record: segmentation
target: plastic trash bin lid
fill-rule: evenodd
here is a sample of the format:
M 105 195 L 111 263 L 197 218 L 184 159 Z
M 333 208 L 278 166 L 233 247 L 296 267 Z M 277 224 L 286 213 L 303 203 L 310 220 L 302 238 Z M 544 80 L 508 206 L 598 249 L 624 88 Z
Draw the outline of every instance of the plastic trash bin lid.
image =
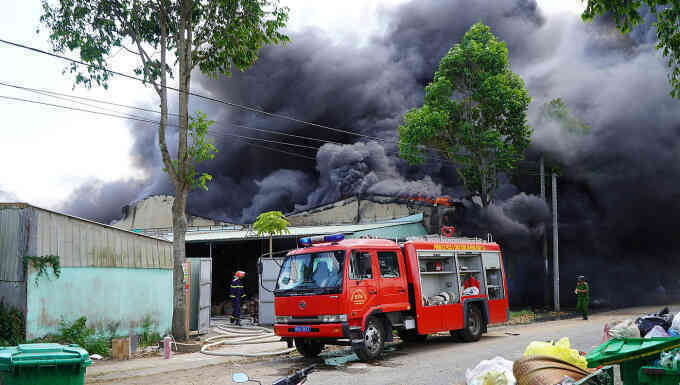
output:
M 602 365 L 610 365 L 632 360 L 651 356 L 665 350 L 680 347 L 680 337 L 657 337 L 653 338 L 614 338 L 600 345 L 591 351 L 585 356 L 589 367 L 593 368 Z
M 0 371 L 8 371 L 19 366 L 36 366 L 59 365 L 74 365 L 89 366 L 93 363 L 89 358 L 88 352 L 76 345 L 63 345 L 51 343 L 43 344 L 25 344 L 14 347 L 0 349 Z

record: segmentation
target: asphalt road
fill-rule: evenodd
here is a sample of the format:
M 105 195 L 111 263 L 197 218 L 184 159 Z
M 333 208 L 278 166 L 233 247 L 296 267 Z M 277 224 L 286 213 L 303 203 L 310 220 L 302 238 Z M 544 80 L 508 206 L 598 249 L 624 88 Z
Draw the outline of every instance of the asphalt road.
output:
M 659 307 L 629 309 L 592 316 L 588 321 L 574 319 L 530 324 L 518 326 L 494 328 L 484 335 L 480 341 L 473 343 L 455 342 L 450 336 L 435 336 L 420 344 L 400 344 L 396 351 L 386 354 L 385 359 L 375 364 L 351 363 L 345 367 L 337 368 L 322 367 L 310 375 L 308 384 L 338 385 L 363 384 L 367 385 L 422 384 L 465 384 L 465 371 L 485 359 L 501 356 L 512 361 L 520 358 L 528 344 L 533 341 L 555 340 L 564 337 L 569 337 L 573 348 L 587 352 L 601 343 L 604 323 L 612 319 L 622 319 L 648 312 L 657 311 Z M 243 367 L 243 371 L 267 385 L 284 373 L 276 366 L 268 368 L 260 365 L 253 365 L 252 369 Z M 508 332 L 520 335 L 507 335 Z M 677 305 L 674 310 L 680 310 Z
M 593 316 L 587 321 L 575 319 L 493 328 L 476 343 L 455 342 L 450 336 L 431 336 L 425 343 L 411 344 L 395 343 L 393 351 L 386 353 L 383 360 L 369 364 L 353 362 L 337 367 L 323 364 L 309 376 L 307 384 L 342 385 L 359 384 L 363 385 L 394 384 L 465 384 L 465 371 L 485 359 L 501 356 L 512 361 L 521 357 L 527 345 L 533 341 L 555 340 L 565 336 L 570 338 L 573 347 L 582 351 L 589 351 L 600 343 L 605 322 L 616 319 L 623 319 L 658 310 L 654 307 L 628 309 Z M 317 361 L 311 361 L 300 358 L 278 358 L 261 361 L 244 361 L 176 371 L 145 377 L 138 377 L 113 382 L 124 384 L 184 384 L 205 385 L 232 384 L 231 375 L 236 372 L 243 372 L 265 384 L 270 384 L 276 379 Z M 680 311 L 680 306 L 674 306 L 671 310 Z

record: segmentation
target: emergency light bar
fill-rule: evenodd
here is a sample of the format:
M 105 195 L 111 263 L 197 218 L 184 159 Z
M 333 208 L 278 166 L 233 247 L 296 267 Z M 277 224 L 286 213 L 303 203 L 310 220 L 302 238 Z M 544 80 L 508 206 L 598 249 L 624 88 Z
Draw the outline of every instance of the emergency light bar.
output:
M 331 235 L 319 236 L 300 238 L 300 243 L 305 247 L 311 246 L 313 244 L 317 243 L 321 243 L 338 242 L 344 240 L 344 234 L 335 234 Z

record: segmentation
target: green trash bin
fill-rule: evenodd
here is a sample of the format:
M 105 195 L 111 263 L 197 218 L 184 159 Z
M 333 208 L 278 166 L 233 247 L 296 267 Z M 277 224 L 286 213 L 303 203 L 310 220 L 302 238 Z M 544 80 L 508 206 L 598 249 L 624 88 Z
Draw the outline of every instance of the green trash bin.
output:
M 575 383 L 575 385 L 614 385 L 614 375 L 613 366 L 606 366 L 601 368 L 592 374 L 582 379 Z
M 586 355 L 586 359 L 590 368 L 597 367 L 603 365 L 609 365 L 620 364 L 621 379 L 624 385 L 639 385 L 638 378 L 638 372 L 641 367 L 651 365 L 660 355 L 662 351 L 680 347 L 680 338 L 658 337 L 656 338 L 614 338 L 600 345 L 591 351 Z
M 639 371 L 638 376 L 640 384 L 659 385 L 676 385 L 680 384 L 680 371 L 657 367 L 642 366 Z
M 76 345 L 64 345 L 48 343 L 46 344 L 25 344 L 14 347 L 0 348 L 0 384 L 5 385 L 84 385 L 86 367 L 92 364 L 87 351 Z

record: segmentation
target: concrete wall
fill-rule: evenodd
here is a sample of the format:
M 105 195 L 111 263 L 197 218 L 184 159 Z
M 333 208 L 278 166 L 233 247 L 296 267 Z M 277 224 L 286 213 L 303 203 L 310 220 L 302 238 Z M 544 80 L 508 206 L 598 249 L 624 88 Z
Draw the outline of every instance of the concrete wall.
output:
M 292 226 L 309 226 L 339 224 L 348 224 L 357 223 L 358 205 L 358 200 L 355 196 L 344 200 L 322 206 L 299 213 L 288 215 L 287 218 Z
M 43 276 L 35 283 L 36 271 L 30 272 L 28 277 L 27 318 L 27 339 L 32 339 L 57 332 L 61 319 L 71 322 L 82 316 L 87 317 L 88 325 L 95 328 L 99 334 L 108 334 L 108 327 L 120 321 L 116 334 L 126 335 L 131 331 L 140 334 L 145 317 L 150 317 L 154 324 L 154 329 L 162 335 L 171 329 L 173 300 L 172 293 L 172 269 L 148 269 L 85 267 L 67 267 L 62 269 L 61 275 L 58 279 L 51 274 L 47 277 Z
M 373 196 L 362 198 L 352 197 L 347 199 L 289 215 L 287 218 L 293 226 L 307 226 L 341 224 L 352 224 L 377 222 L 394 219 L 416 214 L 423 213 L 423 224 L 430 233 L 438 233 L 441 225 L 440 216 L 444 209 L 425 204 L 411 202 L 392 197 Z M 445 207 L 449 210 L 456 210 L 451 207 Z
M 126 230 L 139 229 L 172 228 L 173 224 L 172 219 L 172 207 L 174 200 L 174 196 L 168 195 L 155 195 L 146 198 L 130 206 L 125 206 L 123 218 L 112 223 L 112 226 Z M 200 217 L 187 214 L 187 226 L 196 226 L 229 225 L 228 223 L 207 218 Z

